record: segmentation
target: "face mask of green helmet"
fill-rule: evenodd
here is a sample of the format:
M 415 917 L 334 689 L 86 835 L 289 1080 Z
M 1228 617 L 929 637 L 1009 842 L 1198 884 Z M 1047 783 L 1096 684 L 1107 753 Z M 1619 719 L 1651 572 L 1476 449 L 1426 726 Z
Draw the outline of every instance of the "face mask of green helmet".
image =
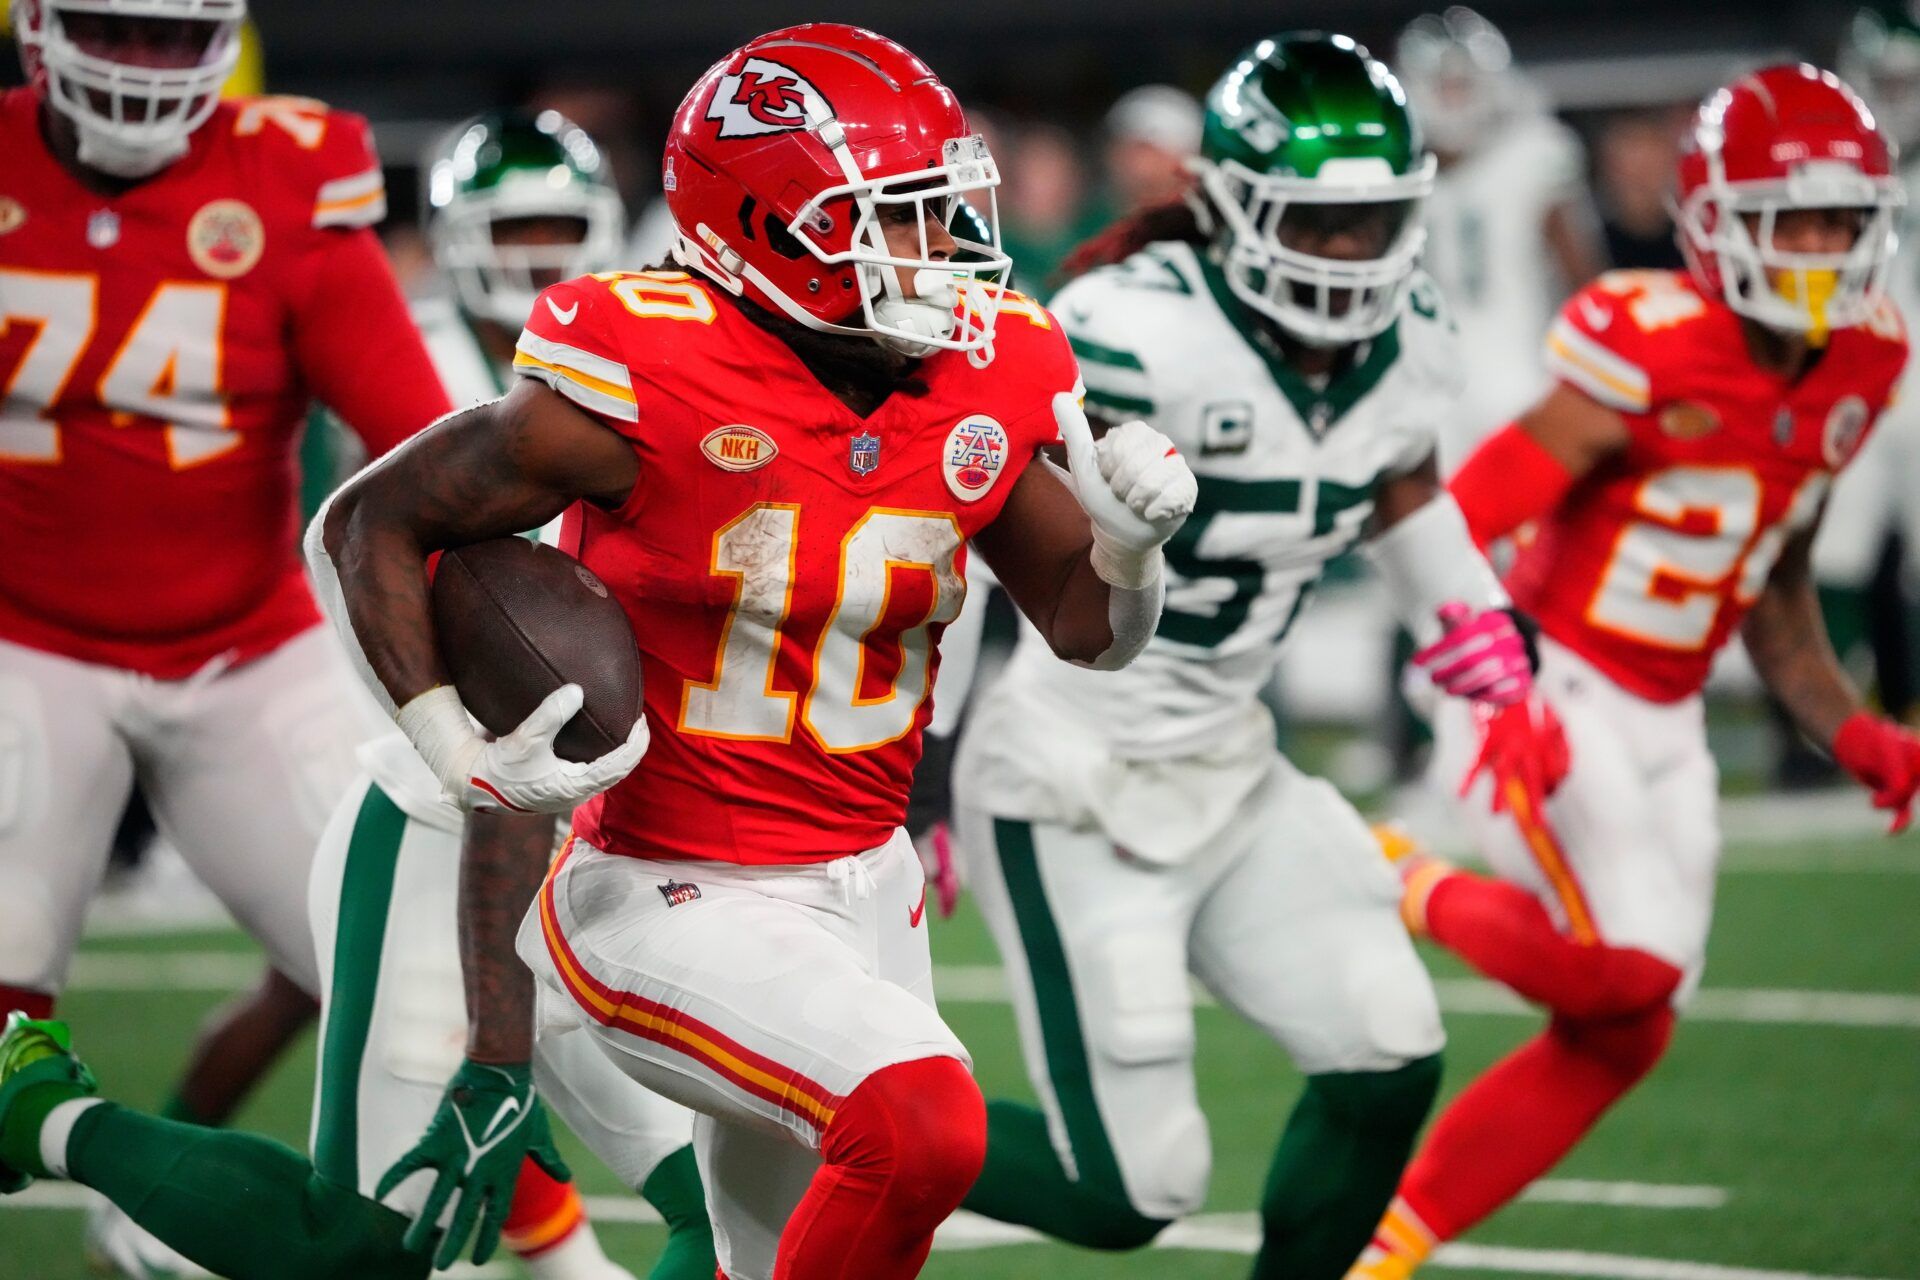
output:
M 1298 32 L 1262 41 L 1244 54 L 1208 94 L 1201 156 L 1196 164 L 1200 186 L 1217 221 L 1219 265 L 1234 296 L 1302 343 L 1322 347 L 1346 345 L 1375 336 L 1392 324 L 1425 240 L 1418 207 L 1432 188 L 1435 160 L 1422 144 L 1400 86 L 1386 67 L 1345 36 Z
M 433 158 L 428 174 L 429 234 L 436 262 L 452 281 L 462 310 L 516 331 L 523 326 L 540 291 L 558 281 L 618 267 L 626 224 L 622 202 L 610 181 L 601 153 L 585 132 L 554 111 L 497 113 L 473 119 L 455 129 Z

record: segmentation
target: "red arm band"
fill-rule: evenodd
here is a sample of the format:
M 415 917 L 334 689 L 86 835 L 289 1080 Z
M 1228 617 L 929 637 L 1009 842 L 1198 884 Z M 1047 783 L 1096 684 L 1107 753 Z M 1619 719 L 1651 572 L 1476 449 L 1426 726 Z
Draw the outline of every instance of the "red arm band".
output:
M 453 409 L 378 240 L 372 229 L 323 231 L 307 261 L 307 285 L 295 318 L 294 350 L 310 390 L 364 440 L 370 455 L 379 456 Z
M 1473 539 L 1482 549 L 1532 519 L 1542 516 L 1557 506 L 1573 485 L 1575 479 L 1565 466 L 1517 424 L 1509 424 L 1485 440 L 1453 477 L 1448 486 L 1464 514 Z

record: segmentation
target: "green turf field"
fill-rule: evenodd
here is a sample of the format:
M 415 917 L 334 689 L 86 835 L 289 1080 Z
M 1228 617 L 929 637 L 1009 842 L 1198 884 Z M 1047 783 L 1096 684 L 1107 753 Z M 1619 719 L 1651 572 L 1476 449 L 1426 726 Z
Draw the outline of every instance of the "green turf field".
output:
M 1660 1069 L 1531 1200 L 1501 1213 L 1425 1274 L 1440 1276 L 1578 1276 L 1632 1280 L 1782 1280 L 1786 1277 L 1920 1278 L 1920 910 L 1920 837 L 1894 844 L 1860 841 L 1734 849 L 1723 882 L 1706 993 Z M 944 1280 L 1222 1278 L 1244 1275 L 1259 1180 L 1298 1079 L 1275 1048 L 1218 1009 L 1199 1011 L 1200 1090 L 1214 1128 L 1215 1176 L 1207 1211 L 1177 1238 L 1196 1246 L 1112 1258 L 1053 1245 L 996 1243 L 976 1224 L 956 1223 L 925 1273 Z M 88 944 L 64 1010 L 110 1095 L 133 1104 L 157 1104 L 199 1017 L 247 972 L 247 944 L 225 934 L 105 939 Z M 992 945 L 967 911 L 933 933 L 948 1019 L 973 1050 L 988 1095 L 1027 1094 L 1009 1010 L 995 994 Z M 71 1280 L 86 1274 L 78 1252 L 80 1216 L 43 1183 L 26 1204 L 0 1200 L 0 1280 Z M 1536 1020 L 1501 1010 L 1444 958 L 1433 959 L 1448 1012 L 1450 1090 L 1530 1033 Z M 311 1054 L 304 1046 L 248 1110 L 243 1121 L 303 1147 Z M 602 1215 L 609 1250 L 644 1274 L 657 1229 L 606 1222 L 624 1201 Z M 590 1193 L 614 1196 L 612 1180 L 575 1149 L 574 1163 Z M 1624 1198 L 1661 1201 L 1667 1208 L 1593 1202 Z

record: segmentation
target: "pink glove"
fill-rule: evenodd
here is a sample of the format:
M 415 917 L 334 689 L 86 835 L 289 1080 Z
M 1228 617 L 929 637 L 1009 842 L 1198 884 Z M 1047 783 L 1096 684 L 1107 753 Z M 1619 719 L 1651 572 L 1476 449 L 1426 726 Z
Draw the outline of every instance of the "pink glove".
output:
M 1561 724 L 1549 705 L 1538 696 L 1530 696 L 1519 702 L 1499 708 L 1479 703 L 1473 709 L 1483 737 L 1479 754 L 1460 784 L 1459 795 L 1464 798 L 1483 771 L 1492 777 L 1491 812 L 1497 814 L 1510 807 L 1512 787 L 1518 786 L 1524 793 L 1530 815 L 1541 815 L 1546 801 L 1555 791 L 1570 770 L 1570 749 Z
M 961 880 L 953 854 L 948 825 L 943 821 L 935 823 L 916 845 L 928 884 L 933 890 L 939 919 L 950 919 L 956 909 L 962 887 Z
M 1832 754 L 1837 762 L 1873 793 L 1874 806 L 1894 812 L 1888 834 L 1898 834 L 1909 825 L 1916 792 L 1920 790 L 1920 738 L 1896 723 L 1860 711 L 1843 723 L 1832 744 Z
M 1496 707 L 1505 707 L 1524 700 L 1531 689 L 1531 669 L 1525 641 L 1513 618 L 1503 610 L 1486 610 L 1476 614 L 1465 602 L 1451 602 L 1440 607 L 1437 614 L 1444 631 L 1441 639 L 1414 654 L 1412 662 L 1426 670 L 1434 683 L 1443 693 Z

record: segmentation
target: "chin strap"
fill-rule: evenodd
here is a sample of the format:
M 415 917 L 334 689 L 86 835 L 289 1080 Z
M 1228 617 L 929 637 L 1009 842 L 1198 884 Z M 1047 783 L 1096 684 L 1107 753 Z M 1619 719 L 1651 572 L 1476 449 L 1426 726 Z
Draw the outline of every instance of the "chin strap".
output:
M 152 176 L 185 155 L 189 148 L 188 137 L 172 139 L 162 144 L 134 148 L 103 134 L 85 120 L 75 120 L 78 138 L 77 158 L 81 164 L 120 179 L 139 179 Z

